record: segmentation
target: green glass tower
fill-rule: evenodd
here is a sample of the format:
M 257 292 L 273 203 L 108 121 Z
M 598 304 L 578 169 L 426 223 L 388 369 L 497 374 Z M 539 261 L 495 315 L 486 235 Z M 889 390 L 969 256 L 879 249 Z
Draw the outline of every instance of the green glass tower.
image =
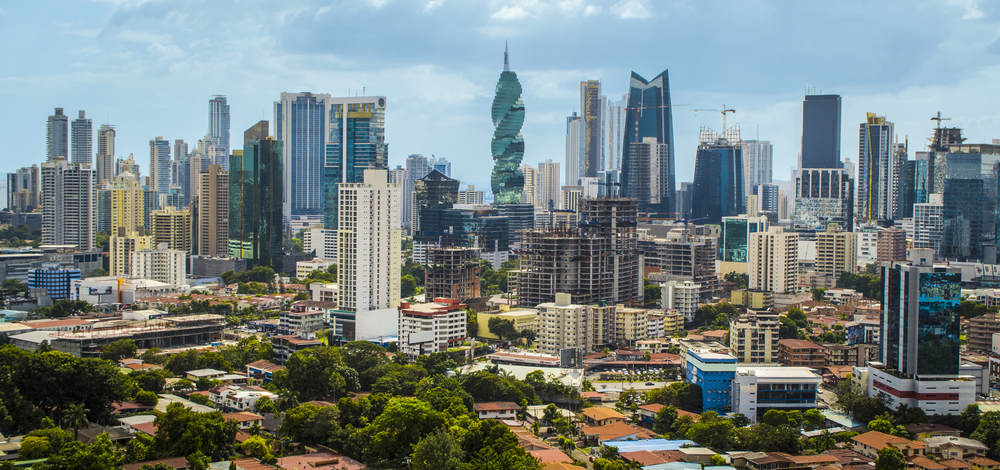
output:
M 278 141 L 268 135 L 268 121 L 261 121 L 245 132 L 243 151 L 234 151 L 230 157 L 229 190 L 229 252 L 231 257 L 247 259 L 247 267 L 268 266 L 278 272 L 282 272 L 283 251 L 281 246 L 283 223 L 282 185 L 283 165 L 283 141 Z
M 492 139 L 492 156 L 495 163 L 491 178 L 491 185 L 494 196 L 494 204 L 520 204 L 524 183 L 524 176 L 520 168 L 524 153 L 524 141 L 520 131 L 524 121 L 524 104 L 521 98 L 521 86 L 515 73 L 509 70 L 508 52 L 505 46 L 504 61 L 504 69 L 496 87 L 496 93 L 492 106 L 492 118 L 495 130 Z

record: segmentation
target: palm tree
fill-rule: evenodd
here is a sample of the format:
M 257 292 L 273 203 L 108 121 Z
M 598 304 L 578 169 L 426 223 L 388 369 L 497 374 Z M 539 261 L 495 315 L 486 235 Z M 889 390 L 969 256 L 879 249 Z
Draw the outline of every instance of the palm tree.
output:
M 80 428 L 89 428 L 89 421 L 86 414 L 89 413 L 89 409 L 84 408 L 83 404 L 72 404 L 63 412 L 63 423 L 74 430 L 74 440 L 78 440 L 78 433 Z

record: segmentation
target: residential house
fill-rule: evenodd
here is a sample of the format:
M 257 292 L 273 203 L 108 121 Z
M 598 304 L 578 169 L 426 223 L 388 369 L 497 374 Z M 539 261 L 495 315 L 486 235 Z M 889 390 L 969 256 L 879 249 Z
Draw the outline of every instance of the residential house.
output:
M 237 422 L 239 430 L 245 430 L 249 429 L 255 425 L 261 425 L 264 418 L 263 416 L 248 412 L 242 411 L 243 412 L 238 412 L 223 414 L 224 420 L 232 420 Z
M 967 438 L 948 435 L 941 435 L 926 438 L 922 440 L 926 447 L 926 454 L 940 455 L 942 459 L 957 459 L 962 460 L 968 457 L 975 456 L 985 456 L 989 449 L 989 447 L 979 441 Z
M 475 403 L 474 408 L 480 419 L 516 419 L 516 414 L 522 409 L 518 404 L 511 402 L 485 402 L 483 403 Z
M 265 384 L 270 383 L 273 378 L 273 374 L 278 371 L 284 369 L 284 366 L 278 365 L 266 360 L 259 360 L 246 365 L 247 376 L 260 380 Z
M 984 457 L 970 457 L 965 460 L 972 466 L 972 470 L 1000 470 L 1000 462 Z
M 918 441 L 913 441 L 901 437 L 893 436 L 876 431 L 871 431 L 851 438 L 854 444 L 854 450 L 872 459 L 876 459 L 878 451 L 889 446 L 895 447 L 901 451 L 905 457 L 909 457 L 917 455 L 924 455 L 925 451 L 928 446 L 924 442 Z
M 912 433 L 917 440 L 922 440 L 930 437 L 941 436 L 952 436 L 959 437 L 961 434 L 961 430 L 940 424 L 924 423 L 913 423 L 904 426 L 908 432 Z
M 600 407 L 585 408 L 581 413 L 584 416 L 586 423 L 592 426 L 604 426 L 613 423 L 626 421 L 627 417 L 612 409 Z

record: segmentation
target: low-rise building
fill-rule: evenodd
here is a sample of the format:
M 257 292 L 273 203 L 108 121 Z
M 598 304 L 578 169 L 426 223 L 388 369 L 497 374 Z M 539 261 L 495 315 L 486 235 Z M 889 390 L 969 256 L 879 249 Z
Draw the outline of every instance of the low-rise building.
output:
M 658 311 L 647 311 L 647 326 L 648 330 L 645 338 L 662 338 L 665 334 L 665 315 Z
M 929 415 L 958 415 L 969 405 L 975 403 L 976 389 L 976 382 L 973 377 L 963 376 L 924 377 L 918 376 L 912 377 L 900 376 L 882 368 L 868 367 L 866 395 L 883 397 L 891 409 L 896 409 L 901 403 L 911 407 L 920 407 Z
M 492 318 L 498 318 L 511 321 L 515 330 L 519 332 L 527 329 L 533 331 L 538 332 L 538 311 L 534 309 L 518 309 L 504 312 L 496 311 L 481 312 L 476 314 L 478 327 L 477 337 L 492 339 L 499 339 L 498 336 L 489 330 L 489 320 Z
M 742 307 L 753 310 L 767 310 L 774 307 L 774 296 L 772 292 L 768 291 L 757 290 L 739 289 L 731 292 L 730 302 L 735 306 Z
M 313 347 L 321 346 L 323 344 L 320 340 L 302 338 L 295 335 L 278 335 L 271 337 L 271 341 L 274 357 L 280 364 L 284 364 L 290 356 L 296 352 Z
M 730 322 L 730 345 L 733 355 L 742 363 L 771 363 L 776 361 L 778 356 L 779 323 L 777 314 L 765 312 L 750 312 L 739 316 Z
M 827 355 L 826 348 L 810 341 L 795 339 L 783 339 L 778 341 L 778 362 L 787 366 L 802 367 L 806 367 L 814 369 L 821 369 L 827 365 Z
M 572 303 L 570 293 L 557 293 L 555 302 L 538 304 L 536 308 L 538 312 L 538 322 L 539 328 L 536 341 L 540 351 L 545 354 L 558 355 L 563 349 L 578 348 L 587 351 L 591 350 L 592 334 L 590 330 L 589 310 L 587 306 Z
M 594 426 L 602 426 L 618 422 L 623 422 L 627 420 L 627 417 L 612 409 L 601 407 L 591 407 L 585 409 L 581 412 L 587 424 Z
M 773 409 L 785 411 L 814 409 L 819 386 L 823 378 L 807 367 L 737 367 L 735 375 L 731 382 L 732 392 L 732 412 L 744 414 L 752 423 L 768 411 Z
M 482 402 L 474 404 L 474 409 L 480 419 L 516 419 L 517 412 L 521 411 L 521 407 L 517 404 L 512 402 Z
M 693 320 L 695 313 L 699 307 L 699 302 L 702 285 L 691 281 L 669 281 L 661 285 L 661 306 L 665 309 L 673 310 L 680 314 L 688 321 Z
M 891 446 L 900 450 L 905 457 L 921 456 L 925 454 L 926 444 L 920 441 L 914 441 L 901 437 L 893 436 L 876 431 L 871 431 L 866 433 L 856 436 L 851 439 L 854 444 L 854 450 L 871 459 L 877 459 L 879 450 Z
M 307 311 L 303 310 L 301 311 L 284 311 L 279 313 L 279 330 L 288 334 L 293 334 L 304 338 L 311 339 L 316 337 L 316 332 L 324 328 L 326 314 L 321 310 Z
M 722 349 L 694 349 L 688 348 L 685 353 L 686 361 L 686 377 L 688 381 L 701 387 L 703 407 L 704 411 L 714 411 L 721 414 L 727 412 L 731 409 L 731 384 L 737 369 L 737 358 Z
M 241 411 L 242 412 L 227 413 L 222 415 L 225 420 L 230 421 L 228 420 L 236 421 L 240 430 L 247 430 L 255 426 L 260 426 L 264 420 L 263 416 L 251 412 Z
M 979 441 L 958 436 L 944 435 L 922 438 L 923 443 L 927 446 L 925 452 L 928 454 L 937 455 L 944 459 L 953 459 L 964 460 L 971 457 L 985 457 L 986 453 L 990 450 L 988 446 Z
M 284 366 L 278 365 L 266 360 L 258 360 L 246 365 L 246 375 L 261 381 L 265 384 L 269 383 L 272 381 L 274 373 L 280 370 L 284 370 Z
M 305 279 L 314 271 L 319 271 L 326 272 L 330 266 L 337 264 L 334 260 L 328 260 L 316 258 L 315 259 L 296 262 L 296 277 L 299 279 Z
M 684 328 L 684 314 L 675 310 L 664 310 L 664 336 L 670 336 Z
M 457 299 L 434 298 L 434 302 L 415 304 L 403 301 L 398 308 L 399 314 L 399 351 L 412 357 L 417 357 L 421 354 L 446 351 L 451 347 L 461 346 L 467 337 L 466 330 L 467 321 L 466 306 Z

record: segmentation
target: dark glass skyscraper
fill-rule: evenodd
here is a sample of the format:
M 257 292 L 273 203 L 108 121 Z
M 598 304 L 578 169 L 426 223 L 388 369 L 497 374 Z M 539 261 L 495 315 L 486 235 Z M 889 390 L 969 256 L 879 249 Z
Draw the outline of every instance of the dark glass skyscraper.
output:
M 243 150 L 233 152 L 230 158 L 229 187 L 229 252 L 231 257 L 247 259 L 247 267 L 269 266 L 279 273 L 282 269 L 282 251 L 283 210 L 282 198 L 283 174 L 283 142 L 268 136 L 268 121 L 261 121 L 245 132 Z
M 491 148 L 492 156 L 495 163 L 491 178 L 491 187 L 494 194 L 494 204 L 520 204 L 524 183 L 524 176 L 520 168 L 524 153 L 524 141 L 520 131 L 524 121 L 524 104 L 521 97 L 521 86 L 515 73 L 509 70 L 508 54 L 505 47 L 504 68 L 496 87 L 496 93 L 492 106 L 492 119 L 494 126 Z
M 719 224 L 723 217 L 739 215 L 745 211 L 745 203 L 743 167 L 743 158 L 738 125 L 721 134 L 702 126 L 695 165 L 691 219 L 706 218 L 698 223 L 707 224 Z
M 636 177 L 629 177 L 641 168 L 648 168 L 652 166 L 640 161 L 643 157 L 642 147 L 633 144 L 648 142 L 645 138 L 655 138 L 657 143 L 666 145 L 666 157 L 658 168 L 655 177 L 659 180 L 656 185 L 659 189 L 660 195 L 658 207 L 667 212 L 674 212 L 675 182 L 675 166 L 671 103 L 669 88 L 668 71 L 664 71 L 649 81 L 632 71 L 624 128 L 621 187 L 621 196 L 639 199 L 638 194 L 643 190 L 630 181 L 636 181 Z
M 801 153 L 798 169 L 825 168 L 842 168 L 840 150 L 841 128 L 841 95 L 807 95 L 803 103 L 803 123 Z
M 326 146 L 323 172 L 324 186 L 324 227 L 328 229 L 336 229 L 338 225 L 338 185 L 344 183 L 364 183 L 364 169 L 387 169 L 388 147 L 384 139 L 386 98 L 382 96 L 367 96 L 365 97 L 331 98 L 326 100 L 330 106 L 329 117 L 330 129 Z
M 415 187 L 413 195 L 413 201 L 415 216 L 413 223 L 414 230 L 424 230 L 421 222 L 428 212 L 439 211 L 450 208 L 457 202 L 460 182 L 448 177 L 438 170 L 434 169 L 424 177 L 415 181 Z M 437 229 L 433 226 L 432 230 Z
M 886 368 L 906 376 L 921 375 L 958 375 L 960 363 L 960 331 L 961 275 L 958 268 L 916 266 L 905 263 L 886 264 L 881 267 L 886 289 L 883 296 L 881 322 L 882 357 Z

